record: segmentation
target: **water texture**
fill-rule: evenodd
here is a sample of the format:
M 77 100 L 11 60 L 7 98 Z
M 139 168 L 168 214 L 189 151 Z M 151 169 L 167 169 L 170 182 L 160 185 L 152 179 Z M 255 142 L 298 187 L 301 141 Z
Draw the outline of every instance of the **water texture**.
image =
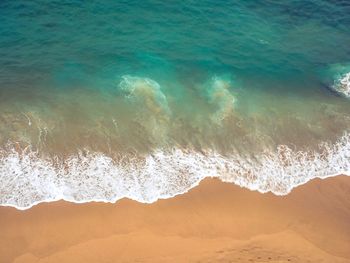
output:
M 187 191 L 206 177 L 213 177 L 264 193 L 287 194 L 295 187 L 317 177 L 322 178 L 342 173 L 350 174 L 350 3 L 346 1 L 325 0 L 299 1 L 185 1 L 46 1 L 35 0 L 31 1 L 0 1 L 0 204 L 25 209 L 41 202 L 63 199 L 75 202 L 101 201 L 114 202 L 124 197 L 144 202 L 153 202 L 160 198 L 168 198 Z

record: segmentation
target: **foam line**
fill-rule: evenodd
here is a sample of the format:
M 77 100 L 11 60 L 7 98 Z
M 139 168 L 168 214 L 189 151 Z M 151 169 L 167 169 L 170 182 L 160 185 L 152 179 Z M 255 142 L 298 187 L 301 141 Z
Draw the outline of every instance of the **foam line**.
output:
M 144 203 L 152 203 L 159 199 L 166 199 L 185 192 L 198 185 L 200 181 L 207 177 L 217 177 L 221 180 L 263 193 L 271 192 L 277 195 L 286 195 L 294 188 L 305 183 L 314 178 L 325 178 L 341 174 L 350 175 L 350 135 L 346 134 L 334 144 L 323 144 L 318 152 L 296 152 L 285 146 L 281 146 L 274 152 L 262 153 L 252 158 L 243 157 L 238 155 L 223 156 L 213 151 L 208 151 L 204 154 L 191 150 L 174 149 L 170 151 L 164 151 L 158 150 L 147 156 L 126 162 L 116 162 L 109 157 L 100 153 L 79 154 L 71 157 L 60 163 L 58 160 L 40 157 L 37 153 L 29 150 L 19 153 L 13 149 L 1 151 L 0 166 L 0 204 L 4 206 L 10 206 L 20 209 L 27 209 L 39 203 L 63 200 L 78 203 L 96 201 L 113 203 L 122 198 L 128 198 Z

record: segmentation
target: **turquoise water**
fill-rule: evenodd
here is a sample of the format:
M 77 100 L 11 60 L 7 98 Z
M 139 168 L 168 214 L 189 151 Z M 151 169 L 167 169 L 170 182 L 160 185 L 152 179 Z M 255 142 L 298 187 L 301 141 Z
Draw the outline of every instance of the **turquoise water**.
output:
M 161 1 L 42 1 L 0 1 L 0 146 L 1 150 L 0 173 L 0 204 L 25 208 L 44 200 L 64 199 L 77 202 L 96 200 L 113 201 L 127 197 L 143 202 L 150 202 L 186 191 L 207 176 L 215 176 L 254 190 L 286 194 L 294 187 L 311 179 L 350 171 L 348 135 L 350 110 L 350 26 L 350 4 L 346 1 L 325 0 L 303 1 L 196 1 L 167 2 Z

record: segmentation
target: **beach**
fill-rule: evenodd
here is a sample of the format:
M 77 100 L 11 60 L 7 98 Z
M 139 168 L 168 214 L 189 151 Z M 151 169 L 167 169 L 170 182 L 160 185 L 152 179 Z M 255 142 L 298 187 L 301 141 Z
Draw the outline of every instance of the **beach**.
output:
M 185 1 L 79 1 L 73 0 L 51 1 L 4 1 L 0 5 L 0 263 L 175 262 L 350 262 L 350 1 L 321 0 L 307 1 Z
M 346 176 L 338 176 L 322 180 L 315 179 L 293 190 L 288 196 L 277 196 L 270 193 L 263 194 L 214 179 L 206 179 L 187 193 L 169 199 L 161 200 L 151 204 L 144 204 L 126 199 L 121 200 L 114 204 L 106 203 L 91 203 L 77 204 L 60 201 L 40 204 L 24 211 L 9 207 L 0 207 L 0 262 L 186 262 L 350 262 L 350 178 Z

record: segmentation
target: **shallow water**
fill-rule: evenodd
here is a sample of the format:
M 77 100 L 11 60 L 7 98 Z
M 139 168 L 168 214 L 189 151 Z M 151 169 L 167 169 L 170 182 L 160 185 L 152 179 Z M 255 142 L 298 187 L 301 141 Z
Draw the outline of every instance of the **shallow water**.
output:
M 348 132 L 350 124 L 349 80 L 350 64 L 350 5 L 345 1 L 292 1 L 288 4 L 277 1 L 183 1 L 179 3 L 166 3 L 159 1 L 107 1 L 103 3 L 76 1 L 0 1 L 0 181 L 0 204 L 25 208 L 41 201 L 63 199 L 79 202 L 95 200 L 112 201 L 127 197 L 143 202 L 151 202 L 185 192 L 207 176 L 215 176 L 251 189 L 285 195 L 294 187 L 316 177 L 324 177 L 350 171 L 350 149 Z

